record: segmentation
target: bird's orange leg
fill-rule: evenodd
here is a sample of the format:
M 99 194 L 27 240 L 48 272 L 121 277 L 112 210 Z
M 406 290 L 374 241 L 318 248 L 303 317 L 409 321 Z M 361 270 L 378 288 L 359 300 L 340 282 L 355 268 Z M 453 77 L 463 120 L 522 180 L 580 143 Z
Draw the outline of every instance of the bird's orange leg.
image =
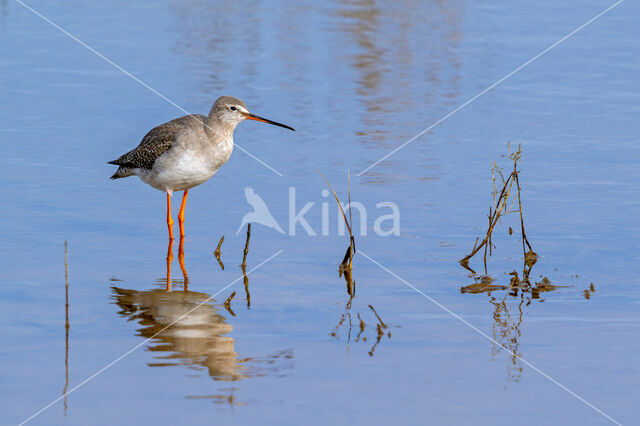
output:
M 180 231 L 180 233 L 181 239 L 184 235 L 184 229 L 185 213 L 186 202 L 188 194 L 188 190 L 185 190 L 183 194 L 180 210 L 178 215 L 178 219 Z
M 173 241 L 173 226 L 174 222 L 171 216 L 171 196 L 170 192 L 167 191 L 167 223 L 170 241 Z

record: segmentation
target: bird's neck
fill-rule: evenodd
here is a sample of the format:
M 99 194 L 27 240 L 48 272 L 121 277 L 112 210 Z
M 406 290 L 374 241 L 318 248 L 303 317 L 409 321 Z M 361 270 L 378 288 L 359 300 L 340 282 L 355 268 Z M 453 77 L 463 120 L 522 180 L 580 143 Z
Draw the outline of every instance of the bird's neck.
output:
M 204 123 L 205 132 L 210 140 L 222 138 L 225 139 L 233 139 L 233 132 L 236 126 L 232 124 L 222 121 L 216 118 L 209 115 Z

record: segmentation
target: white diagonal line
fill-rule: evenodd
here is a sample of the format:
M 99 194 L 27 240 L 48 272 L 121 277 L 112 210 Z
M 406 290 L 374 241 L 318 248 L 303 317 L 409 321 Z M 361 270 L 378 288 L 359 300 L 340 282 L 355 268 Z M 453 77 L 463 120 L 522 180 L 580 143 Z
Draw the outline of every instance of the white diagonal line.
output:
M 236 279 L 202 302 L 197 305 L 192 309 L 185 313 L 153 335 L 132 348 L 84 380 L 64 394 L 54 400 L 20 423 L 19 426 L 21 426 L 28 422 L 56 403 L 99 375 L 139 348 L 144 345 L 176 323 L 193 312 L 201 306 L 210 301 L 219 294 L 244 278 L 244 276 L 249 274 L 282 253 L 283 249 L 279 251 L 260 263 L 245 274 Z
M 191 115 L 192 114 L 161 93 L 120 66 L 104 55 L 82 41 L 67 31 L 20 0 L 14 0 L 25 8 L 48 23 L 55 28 L 90 51 L 94 54 L 120 71 L 144 87 L 169 103 L 187 115 Z M 240 146 L 236 143 L 233 145 L 238 148 L 252 158 L 278 175 L 282 177 L 282 173 L 276 170 Z M 209 127 L 203 122 L 204 126 Z
M 267 164 L 263 161 L 258 158 L 245 149 L 241 147 L 241 146 L 234 142 L 234 146 L 236 147 L 267 168 L 281 177 L 284 175 L 278 171 Z M 210 127 L 208 126 L 204 125 L 207 127 Z
M 398 151 L 447 119 L 480 97 L 531 63 L 593 22 L 623 2 L 625 0 L 618 0 L 618 1 L 565 36 L 533 57 L 499 80 L 446 115 L 393 150 L 356 175 L 359 176 L 366 172 Z
M 479 329 L 454 312 L 449 309 L 405 280 L 364 253 L 359 249 L 359 253 L 372 262 L 411 288 L 466 325 L 481 335 L 500 347 L 513 356 L 516 357 L 531 368 L 567 392 L 593 409 L 617 425 L 622 425 L 620 423 L 592 404 L 561 383 L 520 356 L 513 352 Z

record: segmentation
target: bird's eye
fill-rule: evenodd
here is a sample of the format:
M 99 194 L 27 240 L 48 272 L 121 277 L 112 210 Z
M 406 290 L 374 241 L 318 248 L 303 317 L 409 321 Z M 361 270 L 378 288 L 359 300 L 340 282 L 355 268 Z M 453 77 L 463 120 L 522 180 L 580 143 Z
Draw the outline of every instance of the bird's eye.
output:
M 238 109 L 234 106 L 230 106 L 229 108 L 231 111 L 235 111 Z

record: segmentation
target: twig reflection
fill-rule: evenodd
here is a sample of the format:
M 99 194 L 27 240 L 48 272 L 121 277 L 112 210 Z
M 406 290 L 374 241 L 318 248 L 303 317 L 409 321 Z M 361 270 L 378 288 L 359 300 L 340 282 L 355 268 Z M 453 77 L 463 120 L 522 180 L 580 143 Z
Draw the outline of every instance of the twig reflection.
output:
M 233 316 L 235 317 L 236 316 L 232 309 L 230 304 L 231 300 L 235 297 L 236 293 L 235 290 L 225 301 L 223 305 L 228 312 Z
M 68 403 L 67 398 L 67 393 L 69 382 L 69 333 L 70 329 L 69 312 L 69 290 L 68 267 L 68 245 L 66 240 L 64 245 L 65 257 L 65 385 L 63 389 L 64 401 L 64 415 L 67 416 Z
M 519 360 L 520 355 L 519 348 L 519 339 L 522 334 L 520 329 L 523 319 L 523 305 L 525 301 L 524 293 L 521 293 L 520 300 L 518 304 L 518 314 L 516 318 L 512 318 L 508 305 L 503 298 L 500 302 L 494 297 L 489 294 L 489 301 L 494 307 L 493 317 L 494 321 L 492 329 L 492 336 L 495 341 L 499 342 L 501 346 L 493 345 L 491 352 L 493 358 L 505 348 L 510 351 L 511 364 L 507 364 L 507 373 L 509 381 L 518 382 L 522 375 L 523 368 Z M 527 297 L 527 305 L 531 302 Z
M 352 306 L 355 296 L 355 283 L 351 276 L 351 269 L 344 271 L 344 277 L 347 284 L 347 290 L 348 296 L 344 311 L 341 315 L 339 320 L 330 335 L 336 339 L 340 339 L 342 329 L 342 335 L 345 335 L 347 350 L 349 350 L 349 344 L 351 343 L 354 326 L 357 327 L 357 334 L 355 338 L 355 342 L 366 342 L 368 338 L 366 332 L 368 328 L 367 324 L 362 318 L 359 312 L 356 311 L 357 325 L 354 324 L 353 317 L 351 312 Z M 373 356 L 378 345 L 385 336 L 390 339 L 392 335 L 390 331 L 384 332 L 390 327 L 382 319 L 376 310 L 372 305 L 368 305 L 368 307 L 374 315 L 377 321 L 374 329 L 376 334 L 374 343 L 368 352 L 369 356 Z
M 525 310 L 531 305 L 532 301 L 544 302 L 543 294 L 571 286 L 553 285 L 546 276 L 537 281 L 531 282 L 530 275 L 532 269 L 536 262 L 537 258 L 525 257 L 523 266 L 522 279 L 516 271 L 510 273 L 509 285 L 494 284 L 494 279 L 487 275 L 480 275 L 474 274 L 470 275 L 474 283 L 460 288 L 462 294 L 474 294 L 487 293 L 489 303 L 493 306 L 492 315 L 493 320 L 492 337 L 499 345 L 493 345 L 491 352 L 493 357 L 499 354 L 504 348 L 510 352 L 510 362 L 507 366 L 508 381 L 517 382 L 521 379 L 523 368 L 519 358 L 521 354 L 519 348 L 522 335 L 521 326 L 526 315 Z M 587 301 L 595 291 L 595 286 L 591 283 L 588 289 L 581 292 Z M 505 292 L 502 297 L 495 296 L 500 292 Z

